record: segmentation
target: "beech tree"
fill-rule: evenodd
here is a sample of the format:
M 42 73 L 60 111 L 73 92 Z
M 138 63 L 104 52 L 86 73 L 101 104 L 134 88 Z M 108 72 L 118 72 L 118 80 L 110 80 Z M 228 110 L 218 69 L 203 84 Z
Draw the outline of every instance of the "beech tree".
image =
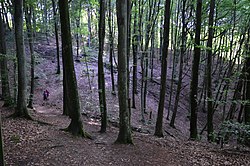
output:
M 208 130 L 207 135 L 208 141 L 212 141 L 213 139 L 213 135 L 212 137 L 213 131 L 213 115 L 212 98 L 213 100 L 212 93 L 212 75 L 211 71 L 212 67 L 212 51 L 214 32 L 213 28 L 214 20 L 214 14 L 215 4 L 215 0 L 211 0 L 210 3 L 209 23 L 209 33 L 207 47 L 208 47 L 207 54 L 207 118 Z
M 117 143 L 130 144 L 132 143 L 131 131 L 130 120 L 130 115 L 128 103 L 127 76 L 128 76 L 127 71 L 127 42 L 128 24 L 127 9 L 128 5 L 127 0 L 117 0 L 116 3 L 117 16 L 118 30 L 118 67 L 119 65 L 118 72 L 118 87 L 119 109 L 119 133 L 118 137 L 116 141 Z
M 245 67 L 246 71 L 245 69 L 246 75 L 246 95 L 247 103 L 245 107 L 245 114 L 244 118 L 245 122 L 246 125 L 250 125 L 250 28 L 249 26 L 248 33 L 248 38 L 246 44 L 246 52 Z M 248 137 L 245 138 L 245 142 L 249 147 L 250 145 L 250 138 L 248 134 Z
M 3 166 L 5 165 L 4 160 L 4 151 L 3 144 L 5 143 L 3 143 L 2 128 L 2 122 L 1 117 L 2 119 L 1 114 L 0 112 L 0 165 Z
M 10 91 L 9 87 L 8 74 L 7 64 L 6 51 L 6 45 L 5 34 L 1 12 L 0 13 L 0 52 L 1 56 L 0 57 L 1 71 L 2 89 L 3 97 L 4 101 L 4 105 L 2 106 L 9 106 L 11 103 Z M 3 136 L 2 135 L 2 123 L 1 118 L 2 120 L 1 114 L 0 112 L 0 165 L 4 166 L 5 165 L 4 160 Z
M 104 46 L 105 30 L 105 7 L 106 1 L 104 0 L 100 0 L 100 8 L 99 27 L 99 44 L 98 63 L 98 84 L 99 100 L 101 116 L 102 121 L 101 124 L 101 132 L 106 132 L 107 124 L 107 109 L 106 104 L 105 85 L 104 69 L 103 64 L 103 50 Z
M 32 19 L 32 13 L 33 11 L 32 4 L 25 3 L 25 15 L 27 31 L 28 35 L 27 33 L 28 38 L 30 51 L 31 61 L 31 69 L 30 74 L 31 72 L 30 85 L 30 93 L 28 105 L 27 107 L 33 109 L 33 105 L 34 91 L 34 78 L 35 72 L 34 74 L 35 62 L 34 50 L 33 43 L 33 29 L 31 21 Z
M 182 21 L 181 19 L 182 23 L 181 38 L 181 49 L 180 54 L 179 67 L 179 71 L 178 82 L 177 86 L 175 99 L 173 112 L 172 117 L 170 122 L 170 126 L 173 127 L 175 127 L 174 122 L 175 124 L 176 113 L 177 115 L 178 104 L 180 96 L 182 84 L 183 70 L 183 66 L 184 56 L 186 53 L 186 41 L 187 35 L 186 28 L 187 30 L 186 15 L 186 1 L 182 1 Z M 169 117 L 170 107 L 171 103 L 169 101 L 169 108 L 168 115 Z M 174 74 L 174 72 L 172 75 L 172 79 Z M 173 81 L 174 80 L 172 80 L 171 85 Z M 171 102 L 171 97 L 170 100 Z
M 246 80 L 246 97 L 247 103 L 245 107 L 245 117 L 244 115 L 245 124 L 250 125 L 250 27 L 248 30 L 248 39 L 246 43 L 246 53 L 245 64 Z
M 133 28 L 134 26 L 133 30 L 132 43 L 133 59 L 133 71 L 132 88 L 132 106 L 130 107 L 135 108 L 136 108 L 135 99 L 135 95 L 138 94 L 137 89 L 137 79 L 138 81 L 137 76 L 138 68 L 137 64 L 139 63 L 137 63 L 138 57 L 137 58 L 138 50 L 138 25 L 137 18 L 138 20 L 137 15 L 138 17 L 137 11 L 134 12 L 134 16 L 133 21 L 134 19 Z M 134 1 L 134 8 L 138 7 L 137 6 L 137 1 Z
M 154 135 L 159 137 L 163 137 L 163 131 L 162 127 L 163 119 L 163 114 L 165 102 L 166 83 L 167 65 L 168 50 L 169 42 L 169 37 L 170 19 L 170 8 L 171 0 L 166 0 L 165 3 L 164 23 L 164 36 L 162 52 L 161 71 L 161 77 L 160 94 L 160 98 L 158 106 L 158 111 L 156 124 L 155 131 Z
M 7 64 L 8 61 L 6 55 L 6 43 L 5 34 L 4 23 L 2 18 L 2 14 L 0 12 L 0 57 L 1 73 L 2 91 L 3 98 L 4 102 L 3 106 L 7 106 L 6 107 L 11 105 L 12 101 L 10 93 L 9 80 L 9 78 Z
M 115 89 L 114 72 L 113 58 L 114 50 L 114 15 L 113 17 L 112 13 L 114 6 L 115 5 L 111 4 L 111 0 L 108 0 L 108 19 L 109 35 L 109 55 L 110 55 L 109 57 L 111 77 L 112 89 L 112 94 L 114 95 L 116 94 Z
M 57 55 L 57 72 L 55 73 L 60 74 L 61 70 L 60 69 L 60 50 L 59 43 L 58 26 L 58 22 L 56 6 L 57 3 L 55 3 L 55 0 L 52 0 L 52 4 L 54 17 L 54 25 L 55 33 L 56 43 L 57 53 L 56 51 Z
M 61 24 L 61 29 L 62 35 L 61 33 L 62 45 L 62 46 L 63 68 L 65 80 L 64 88 L 67 87 L 64 90 L 66 94 L 66 98 L 64 98 L 64 103 L 66 99 L 68 112 L 71 119 L 71 120 L 70 124 L 66 130 L 73 134 L 73 135 L 77 135 L 90 138 L 90 135 L 84 131 L 80 113 L 80 108 L 79 97 L 78 93 L 77 82 L 75 73 L 73 57 L 72 44 L 70 25 L 69 13 L 68 0 L 59 0 L 59 8 Z
M 197 131 L 197 109 L 198 111 L 197 104 L 197 98 L 198 80 L 199 72 L 200 54 L 200 42 L 201 26 L 202 8 L 202 0 L 197 0 L 196 14 L 195 37 L 194 55 L 192 65 L 192 72 L 190 88 L 190 107 L 191 111 L 190 124 L 190 138 L 193 139 L 197 139 L 198 136 Z
M 28 119 L 32 119 L 29 114 L 26 104 L 26 97 L 27 89 L 26 91 L 27 86 L 26 67 L 26 62 L 24 48 L 24 44 L 23 25 L 23 0 L 14 0 L 14 12 L 15 30 L 16 50 L 17 59 L 18 73 L 18 88 L 17 105 L 16 110 L 14 116 L 18 116 L 27 118 Z

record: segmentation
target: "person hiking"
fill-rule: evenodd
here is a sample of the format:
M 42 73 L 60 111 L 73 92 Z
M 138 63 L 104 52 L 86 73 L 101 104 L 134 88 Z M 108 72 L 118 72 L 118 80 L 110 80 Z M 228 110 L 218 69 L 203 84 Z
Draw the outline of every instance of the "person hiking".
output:
M 49 91 L 47 90 L 46 89 L 43 93 L 43 98 L 44 100 L 48 100 L 49 95 Z

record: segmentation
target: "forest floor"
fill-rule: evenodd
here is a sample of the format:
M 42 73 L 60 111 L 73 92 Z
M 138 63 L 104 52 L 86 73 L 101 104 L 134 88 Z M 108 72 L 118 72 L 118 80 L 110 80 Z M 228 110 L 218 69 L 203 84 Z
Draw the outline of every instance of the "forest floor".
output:
M 7 117 L 15 111 L 9 108 L 1 108 L 3 129 L 5 157 L 6 165 L 21 166 L 30 165 L 53 165 L 57 166 L 66 165 L 70 165 L 74 166 L 81 165 L 144 165 L 186 165 L 250 165 L 250 149 L 246 147 L 234 144 L 227 144 L 221 149 L 219 145 L 202 141 L 197 142 L 188 140 L 189 121 L 187 117 L 188 113 L 188 95 L 186 89 L 182 90 L 182 95 L 175 125 L 176 129 L 169 127 L 169 122 L 164 117 L 164 138 L 158 138 L 153 136 L 158 103 L 159 87 L 158 82 L 160 78 L 160 64 L 156 62 L 154 66 L 155 72 L 155 82 L 149 82 L 147 105 L 148 112 L 152 111 L 152 121 L 148 119 L 149 115 L 145 113 L 146 123 L 141 123 L 140 102 L 139 93 L 136 99 L 137 109 L 132 109 L 132 116 L 133 139 L 134 145 L 124 145 L 114 144 L 118 134 L 118 100 L 117 95 L 111 95 L 111 82 L 109 69 L 105 67 L 105 74 L 108 114 L 109 121 L 107 133 L 103 134 L 99 133 L 100 127 L 100 121 L 97 82 L 97 52 L 93 51 L 88 53 L 88 58 L 89 79 L 84 60 L 75 63 L 76 76 L 77 76 L 82 113 L 82 118 L 85 130 L 91 134 L 93 138 L 92 140 L 83 138 L 75 137 L 68 133 L 60 130 L 65 128 L 69 125 L 70 119 L 62 114 L 62 103 L 63 99 L 62 90 L 62 74 L 56 74 L 55 45 L 53 40 L 49 45 L 45 42 L 41 41 L 35 45 L 36 57 L 36 67 L 35 71 L 36 75 L 34 103 L 35 109 L 30 111 L 34 121 L 30 121 L 18 118 L 13 119 Z M 43 92 L 46 88 L 50 93 L 49 100 L 43 101 Z M 200 126 L 205 123 L 199 120 Z M 184 81 L 184 85 L 188 85 L 188 81 Z M 171 69 L 171 65 L 168 72 L 170 76 Z

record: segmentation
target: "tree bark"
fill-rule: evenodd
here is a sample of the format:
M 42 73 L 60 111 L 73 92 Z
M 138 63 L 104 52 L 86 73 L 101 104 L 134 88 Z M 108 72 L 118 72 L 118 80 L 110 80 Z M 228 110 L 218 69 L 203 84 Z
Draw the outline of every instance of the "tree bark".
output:
M 47 43 L 49 46 L 50 42 L 49 44 L 48 31 L 48 13 L 47 4 L 47 0 L 44 0 L 43 4 L 44 2 L 43 7 L 43 22 L 45 30 L 44 30 L 46 38 Z
M 105 7 L 106 1 L 104 0 L 100 0 L 100 7 L 99 26 L 99 44 L 98 63 L 98 87 L 99 97 L 99 101 L 101 116 L 101 128 L 100 132 L 106 132 L 107 124 L 107 110 L 106 104 L 105 85 L 104 69 L 103 64 L 103 51 L 104 47 L 105 29 L 105 14 L 106 10 Z
M 210 3 L 209 23 L 209 30 L 207 48 L 208 48 L 207 53 L 207 125 L 208 123 L 207 132 L 207 137 L 208 141 L 213 141 L 213 104 L 212 85 L 212 55 L 213 43 L 214 31 L 213 26 L 214 18 L 215 0 L 211 0 Z
M 88 35 L 88 41 L 87 46 L 90 47 L 91 47 L 92 32 L 91 17 L 91 7 L 89 3 L 87 8 L 88 16 L 88 32 L 89 30 Z
M 184 55 L 186 51 L 186 31 L 187 25 L 185 21 L 185 16 L 186 10 L 185 12 L 186 5 L 186 1 L 182 1 L 182 25 L 181 44 L 180 62 L 179 69 L 179 74 L 177 88 L 176 93 L 174 106 L 173 113 L 170 123 L 171 128 L 172 127 L 176 127 L 174 125 L 177 112 L 179 99 L 181 91 L 182 81 L 183 67 Z
M 169 39 L 170 21 L 170 8 L 171 0 L 166 0 L 165 3 L 164 23 L 164 35 L 162 53 L 161 72 L 161 77 L 160 94 L 160 98 L 158 106 L 158 111 L 156 124 L 155 131 L 154 135 L 159 137 L 163 137 L 163 131 L 162 127 L 163 119 L 163 114 L 165 102 L 166 83 L 167 69 L 167 59 L 168 55 Z
M 4 150 L 3 145 L 4 145 L 2 133 L 2 123 L 1 118 L 2 120 L 1 116 L 1 112 L 0 114 L 0 164 L 1 166 L 5 166 L 4 157 Z
M 169 118 L 172 106 L 172 100 L 174 92 L 174 83 L 176 75 L 176 68 L 178 64 L 178 59 L 177 61 L 178 55 L 177 57 L 178 53 L 179 46 L 178 48 L 179 42 L 178 43 L 179 34 L 179 30 L 178 32 L 179 26 L 179 22 L 180 22 L 178 18 L 179 18 L 180 8 L 180 0 L 176 3 L 178 3 L 176 10 L 176 15 L 177 21 L 176 19 L 176 24 L 175 26 L 174 15 L 173 17 L 171 31 L 172 38 L 171 43 L 171 51 L 170 62 L 172 59 L 172 66 L 171 79 L 170 92 L 168 106 L 168 108 L 167 121 Z M 173 7 L 173 2 L 172 5 Z
M 9 81 L 8 70 L 7 63 L 8 61 L 6 55 L 6 46 L 5 33 L 4 24 L 1 13 L 0 14 L 0 57 L 1 73 L 2 89 L 2 93 L 4 102 L 3 106 L 7 107 L 11 105 L 12 103 L 12 101 L 10 93 Z
M 33 105 L 34 89 L 34 76 L 35 60 L 34 54 L 33 41 L 33 30 L 31 21 L 32 13 L 32 7 L 28 4 L 26 4 L 25 11 L 26 12 L 25 15 L 27 31 L 27 33 L 29 44 L 30 49 L 31 63 L 31 69 L 30 88 L 30 94 L 29 98 L 28 105 L 27 107 L 33 109 Z
M 110 46 L 109 51 L 110 56 L 109 57 L 110 66 L 111 76 L 112 90 L 112 94 L 114 95 L 116 94 L 115 89 L 114 72 L 113 61 L 114 45 L 113 28 L 113 17 L 112 13 L 113 9 L 113 5 L 111 5 L 111 0 L 108 1 L 109 11 L 108 21 L 109 31 L 109 43 L 110 41 L 109 46 Z
M 130 119 L 130 115 L 128 103 L 127 76 L 127 39 L 128 27 L 127 10 L 128 5 L 127 0 L 117 0 L 116 3 L 117 16 L 118 28 L 118 67 L 119 65 L 118 72 L 118 87 L 119 109 L 119 132 L 118 137 L 116 141 L 118 143 L 127 144 L 131 144 L 132 142 L 131 132 Z
M 201 25 L 202 7 L 202 0 L 197 0 L 196 17 L 196 23 L 195 38 L 194 55 L 192 67 L 192 72 L 190 88 L 190 107 L 191 111 L 190 124 L 190 139 L 196 139 L 198 138 L 197 131 L 197 113 L 198 109 L 197 104 L 197 100 L 198 80 L 199 72 L 200 54 L 200 43 Z
M 135 96 L 138 92 L 137 91 L 137 67 L 138 63 L 137 62 L 138 46 L 138 30 L 137 15 L 137 11 L 135 11 L 134 14 L 134 22 L 133 33 L 132 42 L 133 58 L 133 72 L 132 89 L 132 108 L 136 108 L 135 100 Z M 137 7 L 137 1 L 134 2 L 134 7 Z
M 65 76 L 65 82 L 64 86 L 66 86 L 66 95 L 67 97 L 63 99 L 67 101 L 67 107 L 69 115 L 69 116 L 71 120 L 70 124 L 66 130 L 75 135 L 86 137 L 90 137 L 90 135 L 84 131 L 80 113 L 80 107 L 77 83 L 74 66 L 73 55 L 72 46 L 72 42 L 70 28 L 69 11 L 68 4 L 68 0 L 59 0 L 59 8 L 61 24 L 62 40 L 62 56 L 64 60 L 63 61 L 63 68 Z
M 54 25 L 55 33 L 56 43 L 56 47 L 57 53 L 56 51 L 57 55 L 57 70 L 56 74 L 60 74 L 60 53 L 58 34 L 58 20 L 57 16 L 56 7 L 55 0 L 52 0 L 53 11 L 54 17 Z
M 15 11 L 14 15 L 15 29 L 16 51 L 17 58 L 18 76 L 18 86 L 17 105 L 16 110 L 14 116 L 20 116 L 28 119 L 32 119 L 29 114 L 26 104 L 26 95 L 27 91 L 26 90 L 27 86 L 26 68 L 26 62 L 24 49 L 23 20 L 23 0 L 15 0 L 14 3 Z
M 244 118 L 245 124 L 250 125 L 250 27 L 248 30 L 248 38 L 246 44 L 246 52 L 245 67 L 246 71 L 245 69 L 246 77 L 246 93 L 245 97 L 246 95 L 247 104 L 245 106 L 245 110 L 244 108 L 245 114 Z

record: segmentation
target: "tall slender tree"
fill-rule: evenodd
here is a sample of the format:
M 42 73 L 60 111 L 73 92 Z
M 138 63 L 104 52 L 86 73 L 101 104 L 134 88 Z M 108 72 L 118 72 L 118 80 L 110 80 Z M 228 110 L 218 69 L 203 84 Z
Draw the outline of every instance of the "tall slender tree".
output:
M 91 10 L 91 4 L 89 0 L 88 2 L 87 10 L 88 16 L 88 39 L 87 46 L 90 47 L 91 47 L 92 32 L 92 27 L 91 22 L 92 16 L 91 12 L 92 8 Z
M 131 129 L 130 122 L 130 115 L 128 103 L 127 76 L 127 46 L 127 38 L 128 32 L 127 28 L 128 28 L 127 10 L 128 5 L 127 0 L 117 0 L 116 3 L 117 16 L 118 30 L 118 67 L 119 65 L 118 72 L 118 87 L 119 109 L 119 132 L 118 137 L 116 141 L 117 143 L 128 144 L 132 143 Z
M 103 51 L 104 47 L 105 29 L 105 11 L 106 11 L 105 7 L 106 1 L 104 0 L 100 0 L 100 8 L 99 27 L 99 44 L 98 63 L 98 84 L 99 100 L 101 116 L 101 132 L 106 132 L 107 124 L 107 110 L 106 103 L 105 86 L 104 68 L 103 66 Z
M 245 107 L 245 113 L 244 118 L 245 124 L 250 125 L 250 27 L 248 30 L 248 38 L 246 44 L 246 54 L 245 65 L 246 81 L 246 100 L 248 101 Z
M 164 32 L 163 37 L 164 35 L 162 51 L 161 68 L 161 77 L 160 94 L 160 98 L 158 106 L 158 111 L 156 124 L 155 131 L 154 135 L 159 137 L 163 137 L 163 131 L 162 127 L 163 119 L 164 113 L 163 115 L 164 110 L 165 100 L 166 84 L 167 68 L 168 46 L 169 48 L 169 38 L 170 20 L 170 12 L 171 14 L 170 8 L 171 0 L 166 0 L 165 3 L 164 22 Z
M 113 33 L 114 29 L 113 25 L 114 19 L 112 12 L 114 7 L 113 8 L 113 4 L 111 4 L 111 1 L 113 0 L 108 0 L 108 8 L 109 10 L 108 15 L 108 19 L 109 35 L 109 43 L 110 41 L 109 46 L 110 46 L 109 48 L 109 52 L 110 56 L 109 57 L 111 77 L 112 89 L 112 94 L 114 95 L 116 94 L 115 89 L 114 72 L 113 60 L 114 46 L 114 40 Z
M 28 106 L 26 107 L 33 109 L 33 105 L 34 89 L 34 78 L 35 58 L 34 54 L 33 39 L 33 29 L 31 21 L 32 17 L 32 13 L 33 9 L 32 8 L 32 4 L 25 3 L 25 16 L 27 31 L 28 35 L 27 33 L 29 44 L 30 49 L 31 63 L 31 69 L 30 88 L 30 93 L 29 97 Z
M 23 0 L 14 0 L 14 14 L 15 30 L 16 50 L 17 59 L 18 73 L 18 88 L 17 105 L 16 110 L 14 116 L 19 116 L 24 117 L 28 119 L 32 119 L 29 114 L 26 104 L 26 95 L 27 91 L 26 90 L 27 86 L 26 68 L 26 62 L 24 48 L 24 44 L 23 25 Z
M 68 101 L 69 101 L 67 93 L 68 92 L 66 82 L 65 66 L 64 65 L 66 64 L 65 59 L 62 55 L 62 59 L 63 75 L 63 115 L 69 116 L 69 110 L 68 105 L 69 107 Z M 60 3 L 59 0 L 58 3 Z M 60 10 L 59 13 L 60 15 Z M 61 40 L 62 42 L 62 37 Z M 61 15 L 60 16 L 61 18 Z M 72 44 L 72 41 L 71 42 Z
M 207 48 L 208 48 L 207 53 L 207 125 L 208 123 L 207 130 L 207 137 L 208 141 L 212 141 L 213 139 L 212 132 L 213 134 L 213 112 L 212 93 L 212 77 L 211 73 L 212 65 L 212 53 L 213 43 L 212 45 L 214 33 L 213 26 L 214 18 L 215 0 L 211 0 L 210 3 L 209 23 L 209 30 Z
M 57 56 L 57 72 L 55 73 L 60 74 L 60 50 L 59 45 L 58 30 L 58 17 L 57 19 L 58 15 L 57 17 L 56 5 L 55 0 L 52 0 L 52 4 L 54 17 L 54 22 L 55 36 L 56 40 Z
M 190 107 L 191 111 L 190 124 L 190 139 L 197 139 L 198 136 L 197 131 L 197 109 L 198 111 L 197 102 L 197 98 L 198 80 L 199 72 L 200 54 L 200 42 L 201 26 L 202 8 L 202 0 L 197 0 L 196 15 L 196 23 L 195 28 L 196 26 L 195 35 L 195 39 L 194 54 L 192 66 L 192 72 L 190 88 Z
M 1 113 L 0 114 L 0 164 L 1 166 L 5 166 L 4 159 L 4 151 L 3 144 L 5 143 L 3 143 L 2 128 Z
M 0 56 L 1 74 L 2 88 L 2 92 L 4 101 L 4 105 L 2 106 L 6 106 L 6 107 L 11 105 L 12 101 L 10 93 L 9 82 L 8 70 L 7 65 L 6 48 L 5 32 L 4 28 L 4 24 L 1 13 L 0 11 Z
M 43 21 L 44 31 L 46 38 L 48 46 L 50 44 L 49 42 L 49 38 L 48 34 L 49 36 L 48 31 L 48 1 L 47 0 L 43 0 Z
M 182 24 L 181 41 L 181 47 L 180 58 L 179 71 L 178 82 L 176 92 L 174 107 L 173 112 L 171 119 L 170 124 L 171 127 L 175 127 L 174 125 L 177 112 L 179 99 L 181 91 L 182 83 L 183 67 L 184 55 L 186 51 L 186 40 L 187 36 L 186 32 L 187 24 L 185 20 L 186 20 L 186 1 L 182 1 Z M 168 114 L 169 116 L 169 111 Z M 170 109 L 170 106 L 169 107 Z
M 71 119 L 70 125 L 68 126 L 67 131 L 68 131 L 74 135 L 77 135 L 85 137 L 90 137 L 90 135 L 84 131 L 80 113 L 80 107 L 77 83 L 74 66 L 73 56 L 72 45 L 71 33 L 70 28 L 69 9 L 68 4 L 68 0 L 59 0 L 59 8 L 61 24 L 61 29 L 62 35 L 61 33 L 62 45 L 62 46 L 63 68 L 65 76 L 65 82 L 64 86 L 66 86 L 66 95 L 67 97 L 63 99 L 68 101 L 67 102 L 67 107 L 69 115 Z
M 132 108 L 136 108 L 135 100 L 135 96 L 138 92 L 137 91 L 137 72 L 138 70 L 137 63 L 138 65 L 137 61 L 138 57 L 137 59 L 138 49 L 138 23 L 137 21 L 138 17 L 137 19 L 138 14 L 137 14 L 138 12 L 136 11 L 137 5 L 137 1 L 134 1 L 134 6 L 135 10 L 134 15 L 133 21 L 134 19 L 133 30 L 132 44 L 133 56 L 133 72 L 132 89 Z
M 246 93 L 245 97 L 246 95 L 247 104 L 245 106 L 244 112 L 245 110 L 244 120 L 246 125 L 250 125 L 250 102 L 249 104 L 250 100 L 250 26 L 248 29 L 248 38 L 246 44 L 246 54 L 245 67 L 246 71 L 245 69 L 246 75 Z M 246 137 L 245 142 L 249 147 L 250 145 L 250 137 L 248 137 L 250 136 Z

